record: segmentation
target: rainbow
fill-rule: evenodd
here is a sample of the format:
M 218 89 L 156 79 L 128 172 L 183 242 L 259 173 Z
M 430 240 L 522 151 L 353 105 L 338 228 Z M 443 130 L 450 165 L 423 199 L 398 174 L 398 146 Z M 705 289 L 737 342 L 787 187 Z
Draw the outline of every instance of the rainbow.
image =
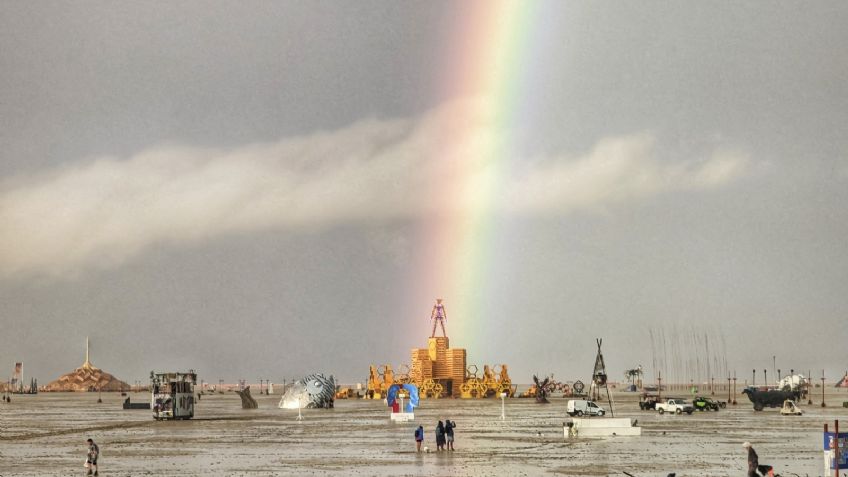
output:
M 475 98 L 470 101 L 459 101 L 461 117 L 474 118 L 485 117 L 486 129 L 497 134 L 480 134 L 480 121 L 471 121 L 450 131 L 445 142 L 434 153 L 433 162 L 449 161 L 447 179 L 439 188 L 442 203 L 437 212 L 422 221 L 413 269 L 426 272 L 413 278 L 411 300 L 414 315 L 421 318 L 412 324 L 412 336 L 419 336 L 436 297 L 445 298 L 449 335 L 473 354 L 476 339 L 487 326 L 487 304 L 492 292 L 489 278 L 494 273 L 509 274 L 502 266 L 495 267 L 493 238 L 497 236 L 499 225 L 495 211 L 499 198 L 498 192 L 510 171 L 515 153 L 512 132 L 517 121 L 523 120 L 522 107 L 523 83 L 532 65 L 528 65 L 527 58 L 531 58 L 532 27 L 539 14 L 539 2 L 499 1 L 452 2 L 455 23 L 447 45 L 444 80 L 440 85 L 442 97 Z

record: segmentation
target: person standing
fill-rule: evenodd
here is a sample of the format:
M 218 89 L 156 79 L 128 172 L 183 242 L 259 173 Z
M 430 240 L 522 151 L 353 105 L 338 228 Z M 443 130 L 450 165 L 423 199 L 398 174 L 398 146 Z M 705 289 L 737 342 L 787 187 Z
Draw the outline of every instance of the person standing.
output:
M 744 442 L 742 446 L 748 450 L 748 477 L 770 476 L 768 477 L 774 476 L 772 466 L 766 465 L 760 465 L 758 461 L 758 455 L 752 446 L 750 442 Z
M 445 427 L 447 450 L 452 451 L 454 450 L 454 429 L 456 426 L 455 422 L 450 420 L 446 420 Z
M 417 452 L 421 452 L 421 449 L 422 443 L 424 439 L 424 431 L 423 426 L 420 426 L 416 429 L 415 434 L 415 438 L 417 450 Z
M 86 462 L 88 470 L 87 475 L 91 475 L 98 476 L 98 465 L 99 447 L 91 438 L 87 439 L 88 449 Z
M 445 442 L 445 430 L 443 422 L 439 420 L 435 430 L 436 438 L 437 451 L 444 450 Z
M 745 441 L 742 446 L 747 449 L 748 457 L 748 470 L 747 477 L 759 477 L 757 472 L 758 460 L 758 456 L 751 444 L 752 443 Z

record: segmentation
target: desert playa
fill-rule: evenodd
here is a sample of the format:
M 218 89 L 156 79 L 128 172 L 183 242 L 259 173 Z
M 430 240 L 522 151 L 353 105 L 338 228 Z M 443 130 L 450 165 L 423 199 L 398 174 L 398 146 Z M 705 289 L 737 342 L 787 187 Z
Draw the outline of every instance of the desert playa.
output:
M 741 443 L 751 441 L 763 462 L 774 466 L 777 474 L 822 475 L 822 424 L 838 418 L 848 423 L 848 410 L 840 406 L 848 397 L 846 390 L 827 389 L 828 408 L 803 404 L 804 416 L 781 416 L 776 408 L 756 413 L 742 395 L 738 405 L 715 412 L 674 415 L 639 410 L 636 393 L 615 393 L 617 417 L 634 417 L 642 428 L 642 436 L 567 440 L 563 436 L 566 400 L 554 398 L 546 406 L 529 399 L 506 400 L 506 421 L 501 421 L 498 400 L 430 399 L 422 402 L 413 423 L 389 423 L 387 408 L 379 401 L 340 399 L 332 410 L 303 410 L 304 421 L 296 422 L 297 411 L 277 409 L 278 396 L 256 396 L 260 409 L 243 411 L 235 393 L 202 396 L 195 420 L 154 422 L 149 411 L 123 411 L 118 393 L 104 393 L 101 405 L 95 393 L 44 393 L 34 396 L 14 396 L 11 403 L 0 405 L 3 425 L 0 441 L 0 475 L 61 476 L 82 473 L 86 438 L 91 437 L 102 447 L 102 475 L 172 475 L 195 476 L 226 475 L 454 475 L 458 476 L 515 475 L 614 476 L 627 472 L 637 476 L 695 475 L 736 476 L 745 473 L 747 458 Z M 414 453 L 413 430 L 420 424 L 426 428 L 425 444 L 434 450 L 434 425 L 441 418 L 457 421 L 455 453 Z M 141 401 L 148 395 L 130 392 L 132 400 Z

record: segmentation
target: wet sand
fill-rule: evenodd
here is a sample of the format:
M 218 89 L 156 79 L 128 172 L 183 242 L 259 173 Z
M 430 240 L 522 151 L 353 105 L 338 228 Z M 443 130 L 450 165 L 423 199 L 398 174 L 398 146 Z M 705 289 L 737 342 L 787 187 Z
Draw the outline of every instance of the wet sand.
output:
M 122 396 L 104 393 L 102 405 L 97 403 L 97 394 L 43 393 L 36 396 L 13 396 L 12 403 L 0 403 L 0 476 L 51 476 L 84 475 L 85 439 L 91 436 L 101 447 L 102 475 L 123 476 L 150 475 L 208 476 L 213 475 L 379 475 L 408 476 L 424 475 L 469 476 L 508 475 L 623 476 L 625 471 L 637 476 L 696 475 L 723 476 L 745 475 L 747 457 L 740 443 L 751 440 L 763 463 L 772 464 L 781 475 L 822 476 L 822 424 L 840 419 L 848 430 L 848 409 L 840 407 L 848 398 L 846 391 L 828 390 L 828 407 L 803 405 L 804 417 L 780 416 L 776 408 L 756 413 L 743 395 L 737 398 L 740 405 L 716 412 L 696 412 L 692 415 L 663 415 L 638 410 L 636 393 L 616 393 L 616 417 L 635 417 L 643 430 L 642 437 L 564 440 L 561 425 L 566 420 L 564 399 L 553 399 L 550 405 L 538 405 L 526 398 L 506 401 L 506 421 L 500 421 L 500 400 L 423 400 L 414 423 L 391 424 L 382 401 L 339 400 L 334 410 L 303 410 L 304 421 L 296 421 L 297 412 L 275 408 L 280 396 L 256 396 L 260 409 L 241 410 L 239 397 L 233 393 L 203 396 L 193 421 L 155 422 L 149 410 L 121 410 Z M 434 426 L 438 418 L 456 420 L 456 452 L 416 454 L 413 433 L 418 424 L 425 425 L 427 446 L 434 450 Z M 144 401 L 146 394 L 130 394 L 134 401 Z

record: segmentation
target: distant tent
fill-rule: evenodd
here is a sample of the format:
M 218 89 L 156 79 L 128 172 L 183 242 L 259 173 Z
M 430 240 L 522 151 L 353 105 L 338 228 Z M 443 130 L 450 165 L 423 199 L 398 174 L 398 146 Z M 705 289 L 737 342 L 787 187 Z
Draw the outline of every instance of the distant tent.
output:
M 845 376 L 838 382 L 836 383 L 835 387 L 840 388 L 848 388 L 848 372 L 846 372 Z

